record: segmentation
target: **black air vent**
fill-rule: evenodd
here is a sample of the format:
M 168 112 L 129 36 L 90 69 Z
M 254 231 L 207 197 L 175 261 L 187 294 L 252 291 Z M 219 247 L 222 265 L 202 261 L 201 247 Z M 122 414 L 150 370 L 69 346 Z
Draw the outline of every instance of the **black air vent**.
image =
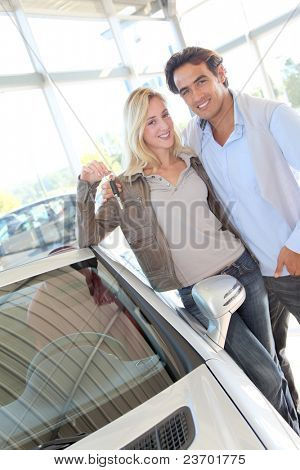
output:
M 182 407 L 170 415 L 148 431 L 124 447 L 125 450 L 176 450 L 187 449 L 195 438 L 195 429 L 191 412 L 188 407 Z

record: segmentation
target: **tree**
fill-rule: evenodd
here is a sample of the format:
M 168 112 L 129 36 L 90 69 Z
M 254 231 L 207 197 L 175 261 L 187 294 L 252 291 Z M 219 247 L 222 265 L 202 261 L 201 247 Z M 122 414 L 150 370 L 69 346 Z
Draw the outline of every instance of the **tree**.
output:
M 291 58 L 286 60 L 284 70 L 284 83 L 286 90 L 287 95 L 290 102 L 293 107 L 300 107 L 300 63 L 295 64 Z
M 1 191 L 0 194 L 0 214 L 4 214 L 13 209 L 18 208 L 21 204 L 21 200 L 14 196 L 13 194 L 6 192 Z
M 74 192 L 75 190 L 76 182 L 74 177 L 69 168 L 63 168 L 50 173 L 40 176 L 40 181 L 34 180 L 24 182 L 24 185 L 19 185 L 12 189 L 14 193 L 21 201 L 22 205 L 26 205 L 36 201 L 41 200 L 49 196 L 55 195 L 66 192 Z
M 83 155 L 80 159 L 81 164 L 85 165 L 89 163 L 94 160 L 100 161 L 104 163 L 107 167 L 115 173 L 119 174 L 121 170 L 121 154 L 120 145 L 118 139 L 113 136 L 109 134 L 105 134 L 98 140 L 97 145 L 99 149 L 99 153 L 87 153 Z

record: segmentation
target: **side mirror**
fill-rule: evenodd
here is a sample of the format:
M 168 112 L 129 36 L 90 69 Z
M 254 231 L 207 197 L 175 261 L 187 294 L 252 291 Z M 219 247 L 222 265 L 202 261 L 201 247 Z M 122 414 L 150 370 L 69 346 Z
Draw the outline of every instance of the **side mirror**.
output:
M 208 336 L 221 347 L 224 348 L 227 333 L 232 314 L 242 305 L 246 297 L 245 288 L 233 277 L 229 275 L 217 275 L 203 280 L 195 284 L 192 290 L 192 295 L 195 302 L 204 316 L 208 319 L 209 323 L 207 331 Z

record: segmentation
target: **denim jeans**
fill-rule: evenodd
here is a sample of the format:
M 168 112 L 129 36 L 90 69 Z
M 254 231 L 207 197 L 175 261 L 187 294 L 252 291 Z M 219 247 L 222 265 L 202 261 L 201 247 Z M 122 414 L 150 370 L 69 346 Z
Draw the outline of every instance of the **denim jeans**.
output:
M 242 306 L 232 315 L 227 334 L 225 345 L 225 349 L 251 380 L 295 431 L 299 434 L 299 426 L 297 414 L 287 383 L 278 361 L 273 338 L 269 313 L 267 292 L 258 266 L 246 250 L 241 257 L 230 266 L 217 274 L 228 274 L 236 278 L 244 285 L 246 292 L 246 299 Z M 189 286 L 179 290 L 179 294 L 186 309 L 206 327 L 208 323 L 193 300 L 191 292 L 193 286 Z
M 270 313 L 276 351 L 283 371 L 287 379 L 292 397 L 296 406 L 299 406 L 299 396 L 295 385 L 292 371 L 285 352 L 287 339 L 288 327 L 288 323 L 291 312 L 300 324 L 300 276 L 284 276 L 279 278 L 269 277 L 264 277 L 265 284 L 268 292 Z

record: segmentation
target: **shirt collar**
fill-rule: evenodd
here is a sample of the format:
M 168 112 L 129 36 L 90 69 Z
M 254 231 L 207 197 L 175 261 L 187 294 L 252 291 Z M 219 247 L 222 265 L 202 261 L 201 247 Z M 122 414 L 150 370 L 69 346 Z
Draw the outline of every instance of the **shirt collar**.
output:
M 188 169 L 191 165 L 191 158 L 195 155 L 191 154 L 190 154 L 182 152 L 177 156 L 180 158 L 184 161 L 187 166 Z

